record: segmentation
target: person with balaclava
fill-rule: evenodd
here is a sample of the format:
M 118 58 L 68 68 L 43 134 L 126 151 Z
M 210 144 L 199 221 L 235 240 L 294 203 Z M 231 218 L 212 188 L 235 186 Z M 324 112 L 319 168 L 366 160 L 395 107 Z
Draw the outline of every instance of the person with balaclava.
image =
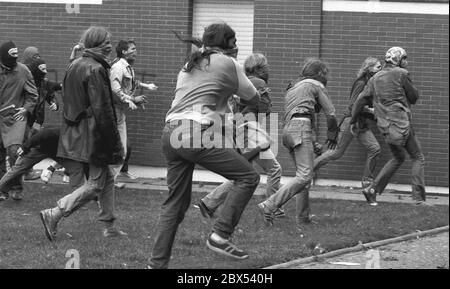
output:
M 54 111 L 58 111 L 58 103 L 54 92 L 51 88 L 49 83 L 46 78 L 47 72 L 46 62 L 41 58 L 33 60 L 29 65 L 29 68 L 33 76 L 38 92 L 38 100 L 33 113 L 28 121 L 30 128 L 34 125 L 38 127 L 38 129 L 42 126 L 45 120 L 45 103 L 46 101 L 49 105 L 50 110 Z
M 34 47 L 35 46 L 30 46 L 25 49 L 23 53 L 23 64 L 29 66 L 33 60 L 37 60 L 37 59 L 41 58 L 39 53 L 38 48 Z
M 307 58 L 301 71 L 299 79 L 294 83 L 289 85 L 285 98 L 285 107 L 283 135 L 283 145 L 288 149 L 296 167 L 296 174 L 294 178 L 282 186 L 276 193 L 272 195 L 265 201 L 258 204 L 258 210 L 262 213 L 264 222 L 269 226 L 273 225 L 274 213 L 292 198 L 296 195 L 296 220 L 301 231 L 301 225 L 313 223 L 310 213 L 309 198 L 309 191 L 313 175 L 314 151 L 312 133 L 314 126 L 313 120 L 316 112 L 323 110 L 327 118 L 327 124 L 328 128 L 327 139 L 328 148 L 335 149 L 337 142 L 336 140 L 338 132 L 337 121 L 335 115 L 335 109 L 327 92 L 326 87 L 328 76 L 328 67 L 323 61 L 317 58 Z
M 18 156 L 17 151 L 23 142 L 27 131 L 27 119 L 32 113 L 35 107 L 38 96 L 37 90 L 31 73 L 25 65 L 17 61 L 18 57 L 18 47 L 11 41 L 0 44 L 0 110 L 4 110 L 0 115 L 0 130 L 1 134 L 0 143 L 0 178 L 6 173 L 6 156 L 8 156 L 8 161 L 11 168 L 13 166 Z M 11 186 L 10 194 L 2 193 L 0 196 L 0 200 L 4 200 L 10 196 L 17 201 L 22 199 L 21 193 L 22 191 L 21 184 L 18 182 Z
M 352 109 L 352 118 L 350 123 L 354 126 L 365 105 L 373 105 L 378 127 L 392 153 L 392 157 L 384 166 L 378 174 L 372 184 L 363 190 L 363 193 L 370 205 L 376 205 L 376 194 L 382 194 L 389 181 L 403 163 L 406 157 L 405 151 L 411 157 L 412 163 L 411 179 L 412 185 L 412 198 L 416 205 L 427 205 L 426 201 L 424 169 L 425 165 L 425 159 L 419 142 L 411 124 L 411 106 L 415 104 L 420 96 L 417 89 L 410 78 L 409 73 L 406 69 L 408 64 L 406 51 L 400 47 L 392 47 L 385 53 L 385 63 L 382 69 L 371 78 L 365 88 L 358 97 Z
M 233 58 L 227 55 L 226 51 L 237 48 L 235 31 L 226 23 L 214 23 L 205 28 L 202 39 L 203 47 L 192 53 L 178 75 L 174 98 L 166 117 L 166 123 L 162 133 L 162 150 L 167 163 L 167 182 L 169 190 L 167 198 L 162 205 L 150 261 L 149 267 L 159 269 L 168 268 L 172 249 L 178 227 L 183 220 L 186 212 L 190 206 L 192 190 L 192 178 L 196 163 L 232 181 L 221 211 L 214 223 L 211 233 L 206 242 L 208 248 L 218 253 L 237 259 L 245 259 L 249 257 L 248 253 L 234 245 L 230 238 L 234 231 L 247 204 L 251 198 L 259 182 L 260 178 L 250 162 L 235 150 L 231 142 L 227 148 L 222 141 L 225 115 L 228 111 L 228 99 L 235 94 L 242 99 L 249 100 L 260 95 L 257 90 L 246 76 L 243 67 Z
M 64 217 L 66 218 L 83 206 L 97 197 L 100 205 L 100 213 L 98 218 L 104 227 L 103 232 L 104 237 L 120 236 L 126 234 L 114 227 L 114 175 L 109 166 L 119 164 L 123 159 L 123 149 L 118 131 L 109 76 L 109 57 L 112 51 L 111 35 L 104 27 L 92 26 L 83 33 L 82 39 L 85 49 L 82 56 L 69 64 L 63 82 L 63 91 L 62 95 L 63 105 L 61 130 L 58 147 L 57 157 L 75 160 L 79 167 L 88 167 L 89 177 L 84 185 L 57 201 L 57 206 L 40 212 L 40 216 L 47 237 L 51 242 L 55 239 L 58 222 Z

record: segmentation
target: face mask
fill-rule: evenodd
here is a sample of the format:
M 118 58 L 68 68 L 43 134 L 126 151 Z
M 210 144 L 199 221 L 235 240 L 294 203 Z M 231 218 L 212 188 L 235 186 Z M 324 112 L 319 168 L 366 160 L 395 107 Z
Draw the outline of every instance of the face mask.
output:
M 5 43 L 0 46 L 0 60 L 3 65 L 7 67 L 12 69 L 13 68 L 17 65 L 18 51 L 18 50 L 14 43 L 10 41 L 10 42 Z

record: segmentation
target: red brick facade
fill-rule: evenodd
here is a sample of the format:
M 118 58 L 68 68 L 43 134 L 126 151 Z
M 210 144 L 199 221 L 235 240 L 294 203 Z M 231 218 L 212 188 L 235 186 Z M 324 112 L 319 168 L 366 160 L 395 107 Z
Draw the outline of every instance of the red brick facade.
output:
M 448 78 L 448 15 L 390 14 L 336 12 L 322 12 L 321 0 L 287 0 L 277 1 L 255 0 L 254 37 L 253 50 L 266 54 L 271 65 L 270 84 L 276 112 L 282 112 L 284 89 L 289 81 L 297 76 L 302 60 L 308 56 L 320 56 L 330 65 L 331 73 L 328 88 L 339 115 L 345 110 L 352 81 L 364 58 L 368 56 L 382 57 L 386 49 L 394 45 L 404 47 L 408 52 L 411 76 L 420 90 L 421 98 L 413 110 L 413 124 L 420 140 L 426 157 L 426 185 L 448 186 L 448 99 L 449 95 Z M 170 105 L 176 82 L 176 76 L 188 52 L 188 47 L 177 40 L 169 30 L 173 29 L 184 34 L 190 34 L 192 19 L 192 1 L 135 0 L 119 1 L 104 0 L 102 5 L 80 5 L 80 14 L 67 14 L 66 4 L 54 4 L 0 3 L 0 41 L 13 40 L 22 52 L 28 46 L 37 46 L 51 69 L 50 78 L 62 80 L 66 63 L 72 47 L 79 40 L 81 32 L 90 25 L 103 25 L 113 33 L 113 40 L 133 38 L 137 42 L 139 54 L 136 69 L 142 80 L 155 82 L 159 88 L 158 92 L 150 94 L 150 102 L 144 111 L 134 112 L 128 115 L 129 138 L 133 146 L 131 163 L 141 165 L 164 166 L 164 160 L 160 150 L 160 134 L 164 121 L 164 116 Z M 363 151 L 355 141 L 342 159 L 323 168 L 319 173 L 320 178 L 358 180 L 363 167 Z M 410 165 L 409 160 L 393 178 L 393 182 L 408 184 L 409 180 Z M 292 175 L 293 167 L 284 148 L 280 146 L 279 157 L 286 175 Z M 47 112 L 47 125 L 60 123 L 61 114 Z M 391 155 L 384 144 L 381 164 Z M 321 138 L 324 134 L 324 124 L 321 120 Z

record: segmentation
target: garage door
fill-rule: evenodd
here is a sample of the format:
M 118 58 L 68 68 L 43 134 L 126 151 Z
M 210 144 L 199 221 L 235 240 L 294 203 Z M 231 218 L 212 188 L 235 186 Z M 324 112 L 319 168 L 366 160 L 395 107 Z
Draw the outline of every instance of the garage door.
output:
M 201 37 L 205 27 L 214 22 L 226 22 L 236 31 L 237 44 L 239 48 L 238 60 L 242 65 L 245 58 L 253 52 L 253 29 L 254 7 L 254 1 L 241 1 L 233 0 L 229 1 L 205 0 L 194 0 L 193 13 L 193 37 Z

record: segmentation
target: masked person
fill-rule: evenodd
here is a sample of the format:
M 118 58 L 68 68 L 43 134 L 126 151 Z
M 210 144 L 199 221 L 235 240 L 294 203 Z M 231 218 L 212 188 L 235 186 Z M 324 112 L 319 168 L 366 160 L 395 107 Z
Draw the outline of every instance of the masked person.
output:
M 313 175 L 314 150 L 312 136 L 313 125 L 312 120 L 317 110 L 323 109 L 326 116 L 328 129 L 327 138 L 328 147 L 333 150 L 336 146 L 336 140 L 338 132 L 337 121 L 335 115 L 335 109 L 329 97 L 325 87 L 327 83 L 328 71 L 326 64 L 319 59 L 315 58 L 306 59 L 300 74 L 300 78 L 294 84 L 289 86 L 285 98 L 285 112 L 284 119 L 285 125 L 283 131 L 283 144 L 289 151 L 296 167 L 296 174 L 294 178 L 280 188 L 276 193 L 272 195 L 265 201 L 258 204 L 258 209 L 263 215 L 266 225 L 273 225 L 274 213 L 294 196 L 297 195 L 296 219 L 299 225 L 311 223 L 311 219 L 309 201 L 309 191 Z
M 44 226 L 46 236 L 50 241 L 54 240 L 58 223 L 62 217 L 67 217 L 84 205 L 97 197 L 100 207 L 99 221 L 104 225 L 103 236 L 107 237 L 124 235 L 125 233 L 117 229 L 114 225 L 115 218 L 114 213 L 114 174 L 108 165 L 114 165 L 123 161 L 123 149 L 117 127 L 117 122 L 109 77 L 109 57 L 112 51 L 111 35 L 105 28 L 92 26 L 83 33 L 82 42 L 86 48 L 82 56 L 69 64 L 63 83 L 63 117 L 57 155 L 59 157 L 76 161 L 79 167 L 89 166 L 89 178 L 84 185 L 57 201 L 57 206 L 40 212 L 41 220 Z
M 386 52 L 385 59 L 385 63 L 382 69 L 370 79 L 366 87 L 361 93 L 356 101 L 352 110 L 352 118 L 350 123 L 354 126 L 357 122 L 359 116 L 365 105 L 373 105 L 378 127 L 392 153 L 393 157 L 384 166 L 378 174 L 372 184 L 362 191 L 368 203 L 372 205 L 376 205 L 376 194 L 382 193 L 392 177 L 405 160 L 405 150 L 412 159 L 412 197 L 415 203 L 419 205 L 426 204 L 424 172 L 425 160 L 420 144 L 411 125 L 411 106 L 416 103 L 419 97 L 418 91 L 410 78 L 407 69 L 407 53 L 402 47 L 392 47 Z
M 6 173 L 6 156 L 8 156 L 9 167 L 12 167 L 16 161 L 17 157 L 17 151 L 24 141 L 27 130 L 27 119 L 32 114 L 36 104 L 38 96 L 37 90 L 32 75 L 28 69 L 24 64 L 17 62 L 18 56 L 18 50 L 16 46 L 13 42 L 9 41 L 0 45 L 0 99 L 2 104 L 0 110 L 14 105 L 15 107 L 0 114 L 0 130 L 1 134 L 0 145 L 0 178 Z M 14 200 L 22 200 L 22 187 L 19 181 L 12 185 L 9 194 Z M 1 193 L 0 199 L 8 198 L 8 193 Z
M 339 127 L 340 131 L 338 138 L 337 148 L 334 150 L 328 150 L 314 159 L 314 171 L 325 165 L 330 161 L 336 160 L 342 157 L 354 138 L 355 137 L 365 148 L 367 152 L 367 156 L 362 179 L 362 188 L 369 186 L 372 182 L 374 177 L 374 173 L 381 151 L 380 146 L 375 136 L 369 127 L 374 124 L 374 115 L 372 107 L 366 106 L 361 114 L 359 114 L 357 121 L 357 131 L 352 132 L 350 128 L 351 113 L 352 107 L 358 96 L 363 90 L 370 78 L 381 69 L 381 63 L 377 58 L 371 57 L 367 57 L 363 63 L 359 71 L 356 79 L 353 83 L 350 95 L 350 102 L 347 110 L 344 115 Z
M 236 39 L 234 30 L 225 23 L 215 23 L 206 27 L 202 38 L 203 48 L 192 53 L 188 61 L 178 74 L 175 96 L 171 107 L 166 116 L 166 122 L 162 136 L 162 148 L 167 164 L 167 182 L 169 189 L 168 195 L 162 206 L 150 263 L 150 268 L 167 268 L 177 229 L 190 205 L 192 189 L 192 179 L 195 163 L 234 182 L 227 194 L 223 207 L 213 226 L 213 231 L 207 241 L 207 247 L 218 253 L 238 259 L 248 258 L 248 254 L 234 245 L 230 239 L 243 211 L 259 182 L 259 176 L 250 163 L 232 147 L 228 148 L 213 143 L 210 136 L 219 139 L 222 134 L 223 120 L 228 109 L 228 99 L 234 94 L 247 101 L 260 95 L 246 76 L 242 67 L 235 59 L 224 54 L 224 51 L 236 48 Z

